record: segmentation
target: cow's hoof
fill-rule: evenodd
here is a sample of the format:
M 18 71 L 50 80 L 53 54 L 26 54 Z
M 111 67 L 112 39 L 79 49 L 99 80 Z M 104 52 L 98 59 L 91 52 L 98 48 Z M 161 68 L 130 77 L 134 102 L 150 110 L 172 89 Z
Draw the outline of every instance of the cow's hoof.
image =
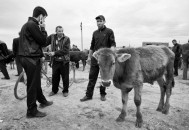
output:
M 165 109 L 164 110 L 163 108 L 162 113 L 167 115 L 169 112 L 169 110 Z
M 159 107 L 155 110 L 161 112 L 162 112 L 162 108 L 159 108 Z
M 162 111 L 162 113 L 167 115 L 169 112 L 169 108 L 170 106 L 169 105 L 165 105 Z
M 125 121 L 125 118 L 119 116 L 116 120 L 116 122 L 121 122 Z
M 134 125 L 138 128 L 141 128 L 143 123 L 143 120 L 136 120 L 136 124 Z

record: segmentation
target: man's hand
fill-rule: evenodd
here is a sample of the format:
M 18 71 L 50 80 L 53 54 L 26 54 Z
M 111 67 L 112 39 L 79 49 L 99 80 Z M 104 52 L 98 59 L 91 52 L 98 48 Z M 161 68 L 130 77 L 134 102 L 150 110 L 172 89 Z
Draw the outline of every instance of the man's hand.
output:
M 111 46 L 111 50 L 114 51 L 116 50 L 115 46 Z
M 40 23 L 39 24 L 40 28 L 45 28 L 45 26 L 46 26 L 44 22 Z
M 54 56 L 55 54 L 55 52 L 49 52 L 48 55 L 50 56 Z
M 86 62 L 88 62 L 86 63 L 90 65 L 91 63 L 91 58 L 89 56 Z

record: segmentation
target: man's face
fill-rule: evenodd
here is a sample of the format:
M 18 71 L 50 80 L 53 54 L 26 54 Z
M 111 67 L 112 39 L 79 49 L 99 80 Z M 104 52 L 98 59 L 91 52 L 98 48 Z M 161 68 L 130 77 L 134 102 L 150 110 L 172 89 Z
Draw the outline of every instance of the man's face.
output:
M 62 37 L 63 35 L 63 28 L 57 28 L 56 33 L 58 37 Z
M 39 22 L 41 22 L 41 24 L 45 22 L 45 20 L 46 16 L 43 16 L 42 13 L 39 17 Z
M 100 19 L 95 20 L 97 21 L 97 25 L 99 29 L 103 28 L 105 23 L 105 21 Z
M 171 42 L 173 43 L 174 46 L 176 43 L 176 41 Z

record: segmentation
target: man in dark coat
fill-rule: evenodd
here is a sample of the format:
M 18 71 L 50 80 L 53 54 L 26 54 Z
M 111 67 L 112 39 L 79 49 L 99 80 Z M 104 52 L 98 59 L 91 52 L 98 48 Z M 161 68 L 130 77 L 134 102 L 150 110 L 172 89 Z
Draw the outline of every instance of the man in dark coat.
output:
M 71 51 L 80 51 L 80 50 L 77 46 L 73 44 Z M 76 65 L 76 68 L 79 68 L 79 61 L 75 61 Z
M 45 30 L 45 19 L 47 15 L 47 13 L 45 9 L 39 6 L 37 6 L 33 11 L 33 17 L 29 17 L 28 21 L 23 25 L 20 34 L 19 45 L 18 56 L 20 56 L 20 58 L 21 64 L 25 71 L 27 76 L 27 112 L 26 116 L 29 118 L 38 117 L 42 117 L 46 116 L 46 113 L 41 112 L 37 110 L 37 106 L 36 101 L 40 102 L 40 107 L 43 108 L 47 106 L 49 106 L 53 104 L 53 102 L 47 101 L 44 95 L 43 94 L 41 86 L 41 62 L 40 58 L 44 56 L 43 54 L 42 47 L 46 46 L 47 33 Z
M 51 49 L 49 53 L 50 56 L 53 56 L 52 69 L 52 90 L 49 95 L 49 96 L 53 96 L 54 95 L 58 92 L 58 88 L 60 81 L 60 76 L 62 77 L 63 83 L 63 90 L 62 92 L 64 97 L 67 97 L 69 92 L 69 66 L 70 56 L 69 52 L 70 48 L 70 41 L 69 37 L 68 37 L 63 33 L 63 29 L 62 26 L 57 26 L 56 29 L 56 34 L 54 34 L 50 35 L 47 39 L 47 44 L 51 44 Z
M 183 80 L 187 80 L 187 75 L 189 60 L 189 41 L 188 39 L 188 43 L 183 44 L 182 47 L 182 53 L 183 67 Z
M 100 15 L 96 17 L 97 27 L 98 25 L 98 30 L 94 31 L 93 35 L 90 49 L 88 57 L 87 62 L 91 64 L 89 75 L 89 82 L 87 88 L 86 95 L 79 101 L 86 101 L 92 99 L 94 88 L 98 77 L 99 71 L 99 67 L 97 61 L 94 57 L 92 57 L 93 52 L 94 52 L 101 48 L 105 48 L 103 47 L 114 49 L 116 45 L 114 35 L 113 30 L 112 30 L 108 28 L 104 25 L 106 21 L 105 22 L 105 17 L 102 15 Z M 100 92 L 101 98 L 99 98 L 103 101 L 107 100 L 106 99 L 105 94 L 106 96 L 105 87 L 101 86 L 100 87 Z
M 172 49 L 172 50 L 175 54 L 174 67 L 174 75 L 177 76 L 178 76 L 178 70 L 179 64 L 181 53 L 181 45 L 177 43 L 178 42 L 174 39 L 175 40 L 172 40 L 173 45 L 174 45 Z
M 0 69 L 4 76 L 4 77 L 0 79 L 10 79 L 8 72 L 6 68 L 6 59 L 9 54 L 6 43 L 2 41 L 0 41 Z
M 21 65 L 19 56 L 18 56 L 19 42 L 19 36 L 18 38 L 14 38 L 13 41 L 12 48 L 15 59 L 16 64 L 17 68 L 17 75 L 15 76 L 18 76 L 22 73 L 23 69 L 22 65 Z

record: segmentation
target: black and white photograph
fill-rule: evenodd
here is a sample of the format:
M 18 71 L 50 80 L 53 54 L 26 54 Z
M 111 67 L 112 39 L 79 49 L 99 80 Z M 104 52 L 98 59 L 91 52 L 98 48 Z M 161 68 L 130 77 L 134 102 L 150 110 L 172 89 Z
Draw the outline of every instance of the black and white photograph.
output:
M 189 76 L 188 72 L 189 64 L 189 19 L 188 15 L 189 9 L 189 0 L 75 0 L 55 0 L 51 1 L 43 0 L 0 0 L 0 130 L 189 130 Z

